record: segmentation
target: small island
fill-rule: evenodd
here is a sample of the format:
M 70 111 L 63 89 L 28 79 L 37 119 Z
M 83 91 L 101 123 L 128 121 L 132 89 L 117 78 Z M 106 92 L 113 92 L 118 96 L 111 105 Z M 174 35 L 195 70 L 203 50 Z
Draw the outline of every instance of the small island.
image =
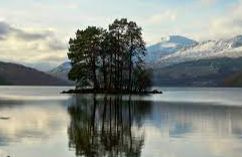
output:
M 83 30 L 77 30 L 75 37 L 70 39 L 69 44 L 69 51 L 67 55 L 71 62 L 72 67 L 68 75 L 69 79 L 75 82 L 76 88 L 68 91 L 63 91 L 63 93 L 89 93 L 122 94 L 159 94 L 163 92 L 156 90 L 149 90 L 151 86 L 151 70 L 146 68 L 144 60 L 143 60 L 146 54 L 146 48 L 145 43 L 142 37 L 142 28 L 138 26 L 135 22 L 124 19 L 117 19 L 106 29 L 94 26 L 90 26 Z

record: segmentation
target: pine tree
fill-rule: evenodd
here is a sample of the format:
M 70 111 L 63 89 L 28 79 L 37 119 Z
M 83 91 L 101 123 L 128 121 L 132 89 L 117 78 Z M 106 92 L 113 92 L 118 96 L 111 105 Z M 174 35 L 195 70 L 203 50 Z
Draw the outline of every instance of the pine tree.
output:
M 143 60 L 146 51 L 144 42 L 142 36 L 142 29 L 135 22 L 124 19 L 116 19 L 109 27 L 109 29 L 107 30 L 93 26 L 82 30 L 77 30 L 75 39 L 70 39 L 69 44 L 69 49 L 68 58 L 71 60 L 72 68 L 69 74 L 69 79 L 76 81 L 77 88 L 91 87 L 94 91 L 113 92 L 140 92 L 145 90 L 150 84 L 150 75 L 146 71 Z

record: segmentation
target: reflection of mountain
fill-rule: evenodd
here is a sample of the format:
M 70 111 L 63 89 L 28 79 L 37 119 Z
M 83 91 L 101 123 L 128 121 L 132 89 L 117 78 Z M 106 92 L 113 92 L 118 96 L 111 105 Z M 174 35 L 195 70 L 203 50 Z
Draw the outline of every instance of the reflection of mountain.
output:
M 212 156 L 210 152 L 204 152 L 203 148 L 207 149 L 214 149 L 212 144 L 216 145 L 219 143 L 221 147 L 227 147 L 226 149 L 232 156 L 234 147 L 229 148 L 222 140 L 229 139 L 229 142 L 239 140 L 242 135 L 242 107 L 217 106 L 212 104 L 200 103 L 170 103 L 160 102 L 138 101 L 132 101 L 125 98 L 117 97 L 106 97 L 102 98 L 99 97 L 75 96 L 76 101 L 70 105 L 68 109 L 71 120 L 68 130 L 69 140 L 69 147 L 75 151 L 77 156 L 142 156 L 156 156 L 157 154 L 166 156 L 165 152 L 174 151 L 175 156 L 179 156 L 178 149 L 188 153 L 193 146 L 197 147 L 197 151 L 206 156 Z M 192 141 L 197 139 L 198 143 Z M 194 154 L 190 154 L 189 156 L 194 156 Z M 213 143 L 210 142 L 213 138 Z M 187 142 L 188 144 L 182 145 Z
M 117 97 L 113 98 L 109 97 L 105 97 L 102 101 L 96 99 L 95 95 L 92 99 L 82 99 L 79 97 L 76 98 L 76 103 L 72 105 L 68 108 L 69 113 L 71 117 L 71 121 L 70 125 L 68 129 L 69 139 L 69 147 L 74 148 L 78 156 L 94 157 L 95 156 L 99 157 L 106 156 L 131 156 L 133 157 L 141 155 L 141 150 L 143 146 L 144 142 L 144 131 L 140 128 L 142 125 L 142 118 L 149 110 L 150 105 L 144 102 L 139 104 L 139 108 L 133 102 L 129 101 L 122 101 L 122 97 Z
M 191 136 L 195 135 L 198 136 L 198 135 L 202 136 L 207 135 L 221 137 L 231 136 L 232 134 L 242 136 L 242 122 L 239 121 L 242 117 L 242 108 L 236 107 L 214 106 L 210 104 L 180 103 L 154 103 L 152 111 L 152 117 L 150 117 L 151 121 L 155 127 L 159 128 L 163 133 L 167 134 L 172 137 Z
M 237 107 L 231 105 L 235 103 L 227 102 L 228 98 L 232 101 L 240 102 L 240 90 L 223 89 L 222 95 L 217 89 L 209 92 L 205 89 L 180 89 L 169 89 L 163 95 L 142 97 L 132 97 L 130 102 L 128 96 L 118 97 L 113 96 L 105 98 L 98 94 L 94 100 L 93 95 L 75 95 L 70 99 L 66 98 L 64 99 L 46 100 L 40 99 L 36 96 L 37 100 L 11 100 L 0 101 L 0 116 L 5 117 L 11 117 L 7 120 L 0 120 L 0 156 L 17 156 L 22 157 L 31 156 L 40 157 L 45 156 L 62 157 L 79 156 L 135 156 L 150 157 L 163 156 L 168 157 L 172 156 L 177 157 L 240 157 L 242 150 L 242 109 L 241 104 L 236 103 Z M 32 91 L 22 87 L 18 91 L 16 88 L 12 95 L 24 90 L 28 94 L 35 95 Z M 212 103 L 208 103 L 207 99 L 224 99 Z M 51 92 L 49 88 L 44 92 L 47 99 Z M 163 100 L 162 97 L 170 97 L 170 99 Z M 3 91 L 10 87 L 5 87 Z M 1 151 L 6 149 L 6 153 Z M 58 89 L 55 89 L 57 94 Z M 190 96 L 188 99 L 186 95 Z M 184 98 L 182 102 L 181 97 Z

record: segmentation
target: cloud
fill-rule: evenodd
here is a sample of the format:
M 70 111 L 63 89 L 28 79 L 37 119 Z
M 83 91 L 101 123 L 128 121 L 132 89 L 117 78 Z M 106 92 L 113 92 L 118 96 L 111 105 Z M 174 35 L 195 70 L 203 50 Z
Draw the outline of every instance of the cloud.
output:
M 8 24 L 4 22 L 0 22 L 0 39 L 3 39 L 1 40 L 5 39 L 6 36 L 10 33 L 10 29 L 11 29 L 9 25 Z
M 203 4 L 207 5 L 211 5 L 215 4 L 218 0 L 200 0 Z
M 1 23 L 0 21 L 0 38 L 4 39 L 11 35 L 17 37 L 19 39 L 28 41 L 31 40 L 37 40 L 41 39 L 43 40 L 49 37 L 51 37 L 53 36 L 53 32 L 49 31 L 35 32 L 30 32 L 17 28 L 11 26 L 7 23 L 2 21 Z
M 155 14 L 150 17 L 148 21 L 150 24 L 161 24 L 163 22 L 169 22 L 173 21 L 174 22 L 177 18 L 177 13 L 174 11 L 168 10 L 166 11 L 161 13 Z
M 39 1 L 32 1 L 24 5 L 20 2 L 16 1 L 10 1 L 2 3 L 0 7 L 0 20 L 4 20 L 0 24 L 0 60 L 5 59 L 11 60 L 22 63 L 29 62 L 35 62 L 42 61 L 54 63 L 60 62 L 61 58 L 65 59 L 67 51 L 68 42 L 63 40 L 73 35 L 78 28 L 82 29 L 89 25 L 95 25 L 105 27 L 116 18 L 126 17 L 130 20 L 134 20 L 142 27 L 145 40 L 148 44 L 153 44 L 159 41 L 162 36 L 173 34 L 179 34 L 200 40 L 232 36 L 242 33 L 241 27 L 242 11 L 241 3 L 237 6 L 228 9 L 236 1 L 216 0 L 187 0 L 183 2 L 173 1 L 142 1 L 136 0 L 131 2 L 127 0 L 119 2 L 108 1 L 98 2 L 94 0 L 88 1 L 80 1 L 78 2 L 62 0 L 58 1 L 54 0 L 49 2 Z M 104 3 L 107 4 L 104 8 L 99 6 Z M 41 53 L 48 57 L 40 57 Z M 49 27 L 56 29 L 54 30 L 48 30 Z M 127 7 L 128 4 L 135 7 Z M 8 23 L 20 25 L 21 27 L 14 25 Z M 122 14 L 120 11 L 126 9 Z M 116 9 L 117 3 L 120 6 Z M 94 8 L 95 12 L 92 11 Z
M 52 35 L 52 32 L 48 32 L 48 31 L 40 33 L 32 33 L 26 32 L 22 30 L 18 29 L 16 29 L 15 28 L 14 33 L 16 33 L 16 37 L 18 37 L 20 39 L 28 41 L 30 40 L 34 40 L 45 39 Z
M 54 31 L 44 30 L 38 30 L 30 29 L 26 30 L 18 28 L 12 26 L 6 22 L 0 22 L 0 45 L 1 43 L 0 52 L 0 60 L 5 61 L 15 62 L 27 65 L 32 65 L 39 62 L 44 63 L 48 63 L 48 65 L 52 65 L 51 68 L 63 62 L 66 58 L 67 47 L 67 43 L 59 39 Z
M 207 27 L 208 32 L 210 36 L 215 37 L 219 37 L 221 38 L 226 37 L 230 37 L 242 34 L 242 1 L 239 2 L 239 3 L 233 6 L 226 11 L 223 15 L 212 19 Z
M 179 12 L 179 18 L 177 18 L 176 22 L 180 20 L 180 23 L 175 26 L 171 24 L 170 23 L 168 29 L 163 31 L 163 34 L 167 32 L 171 34 L 178 34 L 192 38 L 201 41 L 211 39 L 215 39 L 215 40 L 223 38 L 229 38 L 237 36 L 242 34 L 242 0 L 238 0 L 240 1 L 236 2 L 230 4 L 223 8 L 220 8 L 219 14 L 212 12 L 209 14 L 200 14 L 199 16 L 195 13 L 191 18 L 190 13 L 191 12 L 181 15 Z M 201 0 L 200 2 L 211 4 L 221 2 L 218 0 Z M 211 7 L 214 9 L 215 7 L 216 6 Z M 193 19 L 196 18 L 198 19 Z M 165 27 L 160 27 L 163 28 Z
M 67 45 L 60 41 L 61 40 L 53 39 L 55 40 L 51 40 L 48 44 L 49 48 L 51 48 L 53 50 L 58 50 L 56 51 L 61 50 L 66 50 L 67 49 Z

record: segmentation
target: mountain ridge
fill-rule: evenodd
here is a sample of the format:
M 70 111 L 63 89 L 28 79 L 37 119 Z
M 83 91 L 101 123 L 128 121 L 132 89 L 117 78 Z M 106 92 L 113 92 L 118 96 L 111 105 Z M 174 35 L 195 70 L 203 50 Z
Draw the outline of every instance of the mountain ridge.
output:
M 163 57 L 167 55 L 172 54 L 181 49 L 183 49 L 198 44 L 198 42 L 189 38 L 177 35 L 170 35 L 172 36 L 163 37 L 162 36 L 161 41 L 153 45 L 148 46 L 147 49 L 147 54 L 144 59 L 146 63 L 153 63 L 157 62 L 160 57 Z
M 234 59 L 230 58 L 205 59 L 204 59 L 196 61 L 192 61 L 175 64 L 168 66 L 160 68 L 153 69 L 153 85 L 160 86 L 181 86 L 204 87 L 224 87 L 232 85 L 233 84 L 226 83 L 226 80 L 235 74 L 241 71 L 242 69 L 242 57 Z
M 69 71 L 71 68 L 71 63 L 67 61 L 68 62 L 65 62 L 61 64 L 55 68 L 47 72 L 49 74 L 55 77 L 60 78 L 69 82 L 68 75 Z
M 165 56 L 159 59 L 159 61 L 153 66 L 158 66 L 163 67 L 168 66 L 174 64 L 190 61 L 198 60 L 203 59 L 211 59 L 227 57 L 231 58 L 235 58 L 242 57 L 242 35 L 239 35 L 232 38 L 223 39 L 215 40 L 209 40 L 201 42 L 194 46 L 188 47 L 187 49 L 183 50 L 176 51 L 175 53 Z
M 176 37 L 178 36 L 162 38 L 161 42 L 154 46 L 158 46 L 159 50 L 164 50 L 164 43 L 169 42 L 168 46 L 168 50 L 174 50 L 167 52 L 160 51 L 152 52 L 148 46 L 147 50 L 148 50 L 147 55 L 144 59 L 147 64 L 147 68 L 151 68 L 153 71 L 153 81 L 154 85 L 163 86 L 225 86 L 225 81 L 230 77 L 242 70 L 242 50 L 242 34 L 231 38 L 215 40 L 210 40 L 199 42 L 194 41 L 182 36 Z M 183 39 L 188 41 L 188 46 L 175 47 L 178 45 L 169 45 L 171 41 L 174 41 L 182 43 Z M 68 69 L 60 66 L 57 67 L 63 70 L 61 75 L 66 77 L 71 67 L 70 65 Z M 181 56 L 185 53 L 188 55 Z M 176 47 L 178 51 L 174 51 Z M 151 60 L 153 56 L 154 60 Z M 57 76 L 56 74 L 53 76 Z
M 69 83 L 65 81 L 47 74 L 43 72 L 37 70 L 20 64 L 5 62 L 0 61 L 0 84 L 3 85 L 51 85 L 55 86 L 64 85 L 69 85 Z

